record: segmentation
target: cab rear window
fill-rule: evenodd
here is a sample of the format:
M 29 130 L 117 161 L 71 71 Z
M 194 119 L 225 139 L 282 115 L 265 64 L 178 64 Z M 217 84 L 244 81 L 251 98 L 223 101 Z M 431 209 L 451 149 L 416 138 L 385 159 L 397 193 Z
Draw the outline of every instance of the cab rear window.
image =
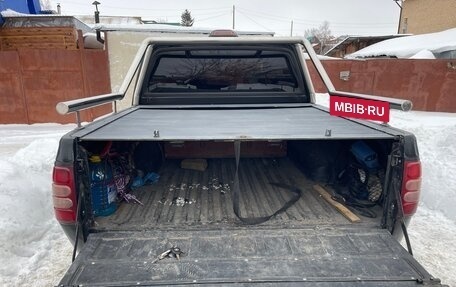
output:
M 233 50 L 197 50 L 176 52 L 161 55 L 157 58 L 148 82 L 147 91 L 152 93 L 169 92 L 175 93 L 204 92 L 217 93 L 234 92 L 295 92 L 299 87 L 286 55 L 272 51 L 238 50 Z

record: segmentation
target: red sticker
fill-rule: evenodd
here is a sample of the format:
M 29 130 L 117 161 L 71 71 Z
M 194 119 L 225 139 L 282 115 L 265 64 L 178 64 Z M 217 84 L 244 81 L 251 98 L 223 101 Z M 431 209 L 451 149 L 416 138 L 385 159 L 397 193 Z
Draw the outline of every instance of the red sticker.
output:
M 348 97 L 330 96 L 330 115 L 372 120 L 384 122 L 389 122 L 390 112 L 389 103 L 380 101 L 361 99 Z

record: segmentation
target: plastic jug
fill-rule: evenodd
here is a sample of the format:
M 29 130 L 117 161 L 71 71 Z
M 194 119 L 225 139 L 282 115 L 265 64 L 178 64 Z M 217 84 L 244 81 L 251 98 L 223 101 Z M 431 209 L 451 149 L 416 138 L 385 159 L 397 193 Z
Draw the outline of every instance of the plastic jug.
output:
M 92 209 L 94 216 L 107 216 L 115 212 L 117 208 L 116 198 L 117 196 L 117 190 L 113 176 L 112 169 L 110 165 L 106 160 L 102 160 L 100 156 L 94 155 L 89 158 L 90 178 L 90 186 L 92 202 Z

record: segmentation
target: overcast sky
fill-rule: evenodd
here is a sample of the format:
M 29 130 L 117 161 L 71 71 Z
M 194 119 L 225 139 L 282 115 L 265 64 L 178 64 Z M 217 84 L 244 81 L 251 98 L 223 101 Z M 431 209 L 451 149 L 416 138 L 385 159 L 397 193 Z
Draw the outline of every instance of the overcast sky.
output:
M 195 19 L 194 26 L 204 28 L 232 28 L 232 10 L 235 5 L 235 30 L 256 31 L 267 31 L 286 36 L 290 35 L 292 19 L 293 21 L 293 36 L 303 36 L 306 29 L 318 27 L 326 19 L 330 24 L 330 28 L 334 36 L 345 35 L 369 35 L 396 34 L 400 10 L 393 0 L 280 0 L 276 1 L 268 0 L 195 0 L 190 1 L 178 0 L 129 0 L 125 1 L 117 0 L 98 0 L 100 15 L 117 15 L 140 16 L 150 19 L 171 22 L 180 22 L 180 15 L 187 8 Z M 62 14 L 75 15 L 93 14 L 94 8 L 92 4 L 93 0 L 48 0 L 56 11 L 57 2 L 61 4 Z

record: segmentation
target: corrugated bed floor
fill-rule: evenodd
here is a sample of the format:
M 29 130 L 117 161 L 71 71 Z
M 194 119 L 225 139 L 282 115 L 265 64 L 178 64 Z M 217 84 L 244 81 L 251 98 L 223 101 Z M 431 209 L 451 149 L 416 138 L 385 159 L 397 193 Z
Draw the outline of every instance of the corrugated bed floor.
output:
M 142 187 L 132 192 L 144 205 L 121 203 L 116 213 L 110 216 L 96 218 L 95 228 L 101 230 L 148 230 L 156 228 L 177 228 L 181 229 L 213 226 L 218 227 L 238 226 L 241 222 L 235 216 L 232 205 L 232 189 L 235 170 L 235 159 L 208 159 L 208 168 L 204 172 L 180 169 L 180 160 L 167 160 L 159 171 L 160 177 L 159 181 L 151 185 Z M 279 182 L 300 188 L 302 192 L 301 199 L 285 212 L 261 225 L 294 226 L 333 224 L 350 224 L 347 220 L 315 192 L 312 187 L 315 183 L 306 179 L 300 170 L 287 158 L 274 159 L 268 158 L 259 158 L 255 159 L 241 158 L 240 167 L 240 181 L 241 197 L 240 208 L 242 217 L 256 217 L 270 215 L 283 206 L 292 195 L 289 190 L 273 186 L 270 182 Z M 363 223 L 374 223 L 379 224 L 379 219 L 362 218 Z

